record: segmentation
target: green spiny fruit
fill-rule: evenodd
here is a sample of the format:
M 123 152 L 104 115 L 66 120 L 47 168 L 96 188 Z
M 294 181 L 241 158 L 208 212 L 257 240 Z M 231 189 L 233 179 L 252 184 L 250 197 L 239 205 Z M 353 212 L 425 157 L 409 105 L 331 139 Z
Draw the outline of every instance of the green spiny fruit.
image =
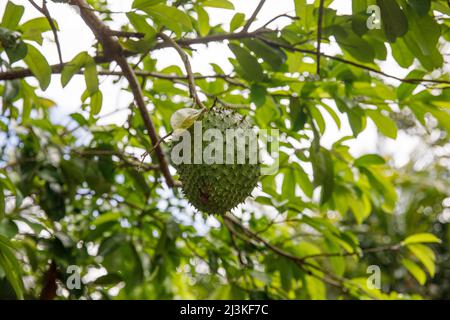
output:
M 223 110 L 210 110 L 201 115 L 195 124 L 189 127 L 185 133 L 190 136 L 190 141 L 185 142 L 185 146 L 190 146 L 191 154 L 184 158 L 191 159 L 174 165 L 179 174 L 183 192 L 191 204 L 200 211 L 211 214 L 223 214 L 245 201 L 257 184 L 260 173 L 260 166 L 258 156 L 258 150 L 257 135 L 239 113 Z M 210 128 L 217 134 L 221 134 L 223 139 L 216 140 L 216 136 L 210 140 L 205 137 Z M 194 163 L 194 154 L 198 149 L 202 155 L 202 161 L 198 164 Z M 173 163 L 173 156 L 178 144 L 183 142 L 184 137 L 172 145 L 171 159 Z M 196 128 L 201 124 L 201 136 L 197 141 L 194 137 Z M 234 134 L 242 139 L 240 144 L 236 139 L 229 139 Z M 222 163 L 210 159 L 223 158 Z M 184 150 L 178 154 L 185 155 Z M 212 143 L 218 148 L 211 147 Z M 217 154 L 220 147 L 222 151 Z M 178 147 L 177 151 L 183 149 Z M 227 142 L 232 144 L 227 146 Z M 205 155 L 209 147 L 209 152 Z

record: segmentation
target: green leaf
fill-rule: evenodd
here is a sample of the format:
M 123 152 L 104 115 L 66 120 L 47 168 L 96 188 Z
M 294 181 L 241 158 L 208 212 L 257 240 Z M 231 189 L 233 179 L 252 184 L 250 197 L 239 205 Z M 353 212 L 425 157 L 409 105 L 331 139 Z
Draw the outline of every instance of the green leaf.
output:
M 375 165 L 370 167 L 359 167 L 361 172 L 365 174 L 368 177 L 371 187 L 375 190 L 381 195 L 383 199 L 383 203 L 381 207 L 387 212 L 392 212 L 396 203 L 397 195 L 396 189 L 389 179 L 383 175 L 381 170 L 379 170 Z
M 12 30 L 16 29 L 16 28 L 20 21 L 23 15 L 24 11 L 24 6 L 14 4 L 13 2 L 9 1 L 8 0 L 3 16 L 1 24 L 2 27 Z
M 420 285 L 424 285 L 426 282 L 426 275 L 424 271 L 415 263 L 410 260 L 404 259 L 402 261 L 403 266 L 410 272 L 410 273 L 419 283 Z
M 429 233 L 418 233 L 420 234 L 415 234 L 407 237 L 406 239 L 402 241 L 401 245 L 406 246 L 411 244 L 424 243 L 441 243 L 441 240 L 434 235 Z
M 159 4 L 149 7 L 143 8 L 143 12 L 144 11 L 151 17 L 158 22 L 159 26 L 165 26 L 176 33 L 179 37 L 183 31 L 187 32 L 192 30 L 193 26 L 190 17 L 186 13 L 180 10 L 175 7 L 167 6 L 163 4 Z
M 146 35 L 142 38 L 138 40 L 131 39 L 127 39 L 124 45 L 125 48 L 133 52 L 139 53 L 143 53 L 147 54 L 148 52 L 156 42 L 156 31 L 152 30 L 155 32 L 151 33 L 146 33 Z
M 240 67 L 243 77 L 247 80 L 253 82 L 259 82 L 263 80 L 264 76 L 263 70 L 261 66 L 255 57 L 250 54 L 250 52 L 236 44 L 230 43 L 229 47 L 236 57 Z
M 307 276 L 305 277 L 306 281 L 306 288 L 311 299 L 314 300 L 322 300 L 326 299 L 326 290 L 325 283 L 319 279 L 315 277 L 311 276 Z
M 354 193 L 350 193 L 348 197 L 346 199 L 351 210 L 358 224 L 360 224 L 370 215 L 371 209 L 371 205 L 369 200 L 367 196 L 363 195 L 362 196 Z
M 314 120 L 318 127 L 321 134 L 324 134 L 326 127 L 325 119 L 323 117 L 320 111 L 314 104 L 308 104 L 308 108 L 310 112 L 312 119 Z
M 443 110 L 433 107 L 434 108 L 430 108 L 429 112 L 438 120 L 440 126 L 444 129 L 449 133 L 450 133 L 450 112 L 446 111 L 448 110 Z
M 314 4 L 308 4 L 306 0 L 294 0 L 296 16 L 300 18 L 300 19 L 298 23 L 305 31 L 310 31 L 311 29 L 316 27 L 317 20 L 314 16 Z
M 409 246 L 408 244 L 408 249 L 414 254 L 425 267 L 428 271 L 431 277 L 434 277 L 435 273 L 435 255 L 433 251 L 433 250 L 426 246 L 421 244 L 410 244 Z
M 339 117 L 335 111 L 328 105 L 325 103 L 321 102 L 320 104 L 329 114 L 332 117 L 336 124 L 339 130 L 341 127 L 341 121 Z
M 260 40 L 256 40 L 245 39 L 243 42 L 247 48 L 254 52 L 256 56 L 262 58 L 265 62 L 269 64 L 273 70 L 278 71 L 286 63 L 287 57 L 285 53 L 281 49 L 272 47 Z
M 408 83 L 409 82 L 404 82 L 400 84 L 400 85 L 397 89 L 397 96 L 399 100 L 403 100 L 408 98 L 408 97 L 412 95 L 413 91 L 417 88 L 418 84 Z M 407 75 L 406 79 L 422 79 L 425 74 L 425 72 L 415 69 L 417 70 L 413 70 Z
M 390 45 L 392 50 L 392 54 L 394 58 L 399 65 L 404 68 L 409 68 L 412 64 L 414 61 L 414 56 L 409 49 L 405 42 L 402 38 L 399 38 L 395 43 L 391 43 Z
M 97 69 L 96 65 L 92 57 L 88 56 L 86 57 L 87 59 L 85 65 L 84 74 L 86 85 L 88 91 L 91 95 L 98 91 L 99 85 L 97 70 Z
M 290 291 L 292 287 L 293 276 L 292 272 L 293 274 L 292 268 L 296 267 L 294 266 L 293 266 L 291 262 L 286 259 L 282 259 L 278 262 L 278 266 L 280 274 L 281 283 L 283 290 L 288 291 Z
M 96 90 L 98 91 L 93 92 L 90 97 L 90 107 L 91 115 L 97 115 L 101 110 L 103 98 L 102 92 L 100 90 Z
M 425 115 L 428 113 L 432 114 L 438 121 L 440 126 L 450 133 L 450 115 L 446 110 L 442 110 L 430 104 L 426 105 L 420 102 L 415 102 L 408 105 L 416 116 L 419 121 L 425 126 Z
M 250 96 L 251 101 L 254 102 L 257 107 L 260 107 L 265 104 L 266 100 L 267 91 L 266 87 L 257 84 L 253 84 L 251 87 Z
M 292 165 L 295 170 L 294 172 L 296 181 L 299 185 L 300 187 L 307 197 L 312 198 L 314 188 L 312 182 L 311 182 L 309 177 L 301 166 L 297 163 L 293 163 Z
M 10 64 L 11 64 L 22 59 L 26 56 L 28 52 L 28 48 L 25 42 L 19 40 L 18 44 L 11 48 L 8 48 L 5 50 L 8 56 L 8 57 Z
M 52 71 L 47 61 L 43 55 L 33 46 L 27 43 L 27 50 L 28 52 L 24 60 L 27 65 L 30 69 L 34 76 L 38 79 L 41 88 L 44 92 L 50 84 Z
M 245 14 L 241 13 L 236 13 L 233 17 L 230 23 L 230 32 L 232 32 L 239 28 L 243 26 L 245 22 Z
M 408 21 L 403 11 L 395 0 L 377 0 L 377 3 L 381 10 L 381 19 L 384 29 L 384 31 L 389 42 L 395 42 L 398 37 L 405 35 L 408 30 Z
M 2 220 L 5 214 L 5 200 L 4 191 L 0 180 L 0 221 Z
M 0 235 L 0 266 L 3 270 L 6 275 L 6 277 L 13 288 L 15 292 L 18 299 L 23 299 L 23 284 L 22 279 L 20 273 L 21 268 L 18 262 L 11 249 L 16 249 L 12 245 L 8 239 Z
M 387 137 L 391 138 L 392 139 L 396 139 L 397 135 L 397 127 L 395 122 L 390 118 L 382 114 L 380 110 L 372 110 L 367 109 L 365 112 L 373 121 L 377 127 L 380 131 L 382 133 Z
M 80 53 L 76 55 L 73 59 L 64 66 L 61 73 L 61 83 L 64 88 L 67 84 L 68 84 L 71 79 L 85 64 L 86 63 L 88 54 L 85 52 L 80 52 Z
M 69 116 L 81 126 L 84 126 L 89 124 L 89 123 L 83 115 L 79 113 L 73 113 Z
M 138 32 L 144 33 L 147 35 L 155 36 L 156 34 L 156 30 L 147 22 L 145 17 L 141 15 L 137 14 L 133 12 L 129 12 L 126 14 L 130 22 L 133 26 Z
M 444 61 L 442 55 L 438 49 L 438 45 L 441 34 L 440 26 L 434 18 L 428 15 L 419 16 L 411 7 L 407 6 L 405 7 L 406 12 L 410 26 L 409 27 L 410 31 L 405 35 L 404 40 L 406 45 L 413 54 L 427 70 L 431 71 L 442 66 Z
M 355 137 L 359 135 L 366 126 L 366 120 L 364 116 L 364 111 L 360 107 L 353 105 L 349 102 L 349 107 L 340 97 L 335 97 L 336 104 L 339 110 L 339 111 L 347 113 L 348 121 L 349 119 L 350 126 Z
M 234 10 L 234 6 L 230 1 L 226 0 L 208 0 L 201 3 L 201 4 L 206 7 L 212 7 L 224 9 Z
M 134 0 L 132 6 L 133 9 L 143 9 L 150 6 L 153 6 L 160 3 L 165 2 L 165 0 Z
M 321 203 L 324 204 L 331 198 L 334 187 L 334 167 L 333 162 L 330 151 L 326 149 L 322 148 L 317 148 L 313 146 L 310 150 L 311 161 L 313 169 L 314 177 L 314 186 L 322 186 L 321 199 Z
M 263 106 L 257 108 L 255 115 L 255 118 L 258 125 L 262 128 L 266 128 L 273 121 L 274 121 L 280 117 L 280 113 L 274 100 L 272 96 L 267 96 L 265 100 L 265 102 Z
M 107 286 L 112 286 L 117 284 L 122 281 L 123 281 L 123 278 L 118 274 L 114 273 L 112 274 L 108 274 L 101 276 L 98 278 L 91 284 L 104 287 Z
M 431 104 L 424 104 L 426 103 L 412 101 L 412 102 L 409 106 L 412 111 L 416 116 L 417 119 L 425 126 L 425 117 L 428 112 L 433 115 L 439 123 L 440 127 L 444 128 L 448 132 L 450 132 L 450 113 L 446 110 L 442 110 Z
M 354 161 L 354 165 L 358 167 L 364 167 L 374 165 L 380 165 L 385 164 L 385 160 L 380 156 L 375 154 L 368 154 L 370 155 L 365 155 L 360 157 Z
M 68 63 L 64 66 L 61 75 L 61 83 L 64 88 L 74 75 L 78 72 L 84 67 L 84 74 L 86 86 L 89 94 L 91 95 L 98 91 L 99 86 L 97 68 L 94 59 L 86 52 L 82 52 L 77 55 Z
M 201 6 L 197 6 L 196 9 L 198 16 L 198 23 L 199 31 L 201 36 L 206 36 L 209 32 L 211 28 L 209 22 L 209 16 L 207 12 Z
M 333 269 L 337 276 L 343 276 L 346 266 L 344 257 L 340 256 L 336 255 L 338 256 L 330 257 L 328 258 Z M 338 243 L 334 241 L 331 240 L 331 238 L 327 238 L 325 242 L 327 249 L 328 247 L 328 252 L 334 254 L 339 254 L 340 252 L 340 248 Z
M 298 131 L 304 128 L 308 116 L 305 110 L 305 106 L 304 105 L 300 103 L 300 98 L 298 97 L 291 97 L 290 100 L 290 106 L 289 104 L 290 111 L 290 115 L 292 123 L 292 130 L 297 132 Z
M 361 35 L 365 34 L 368 30 L 367 26 L 367 22 L 366 24 L 368 18 L 367 14 L 368 2 L 367 0 L 353 0 L 352 3 L 352 28 L 355 33 L 361 36 Z
M 121 217 L 121 213 L 117 212 L 108 212 L 110 213 L 106 213 L 102 214 L 95 219 L 92 223 L 92 225 L 98 226 L 105 223 L 113 221 L 118 221 Z
M 6 28 L 0 27 L 0 49 L 4 48 L 7 54 L 10 64 L 11 64 L 22 59 L 26 56 L 27 52 L 27 47 L 25 43 L 20 39 L 20 35 L 16 32 L 13 31 Z
M 431 7 L 431 0 L 408 0 L 408 2 L 415 11 L 421 16 L 422 16 L 428 13 Z
M 365 62 L 373 62 L 375 58 L 375 53 L 374 49 L 370 43 L 366 40 L 353 32 L 353 30 L 349 27 L 345 28 L 341 26 L 333 26 L 332 29 L 337 42 L 342 49 L 347 52 L 352 56 L 360 61 Z
M 282 194 L 287 198 L 290 199 L 294 199 L 295 197 L 296 182 L 295 178 L 295 174 L 292 168 L 287 168 L 282 170 L 283 174 Z
M 5 82 L 3 90 L 3 100 L 11 104 L 18 95 L 21 89 L 20 81 L 16 79 L 14 80 L 10 80 Z
M 51 31 L 51 27 L 46 17 L 37 17 L 39 18 L 32 19 L 26 22 L 19 27 L 22 32 L 22 39 L 31 40 L 36 42 L 42 46 L 43 39 L 42 34 L 48 31 Z M 54 21 L 56 27 L 57 26 L 56 21 Z

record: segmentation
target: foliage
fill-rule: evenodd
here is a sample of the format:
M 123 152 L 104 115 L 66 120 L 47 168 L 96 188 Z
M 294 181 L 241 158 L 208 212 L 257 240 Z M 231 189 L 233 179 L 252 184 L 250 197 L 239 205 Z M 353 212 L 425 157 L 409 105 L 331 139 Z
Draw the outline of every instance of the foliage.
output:
M 258 8 L 251 17 L 237 11 L 228 25 L 217 24 L 208 16 L 215 10 L 235 10 L 232 2 L 225 0 L 134 0 L 121 29 L 112 31 L 92 20 L 94 14 L 107 26 L 117 15 L 109 11 L 109 0 L 69 0 L 74 5 L 96 36 L 97 42 L 62 65 L 49 65 L 41 46 L 45 37 L 57 34 L 58 24 L 46 15 L 24 22 L 25 7 L 8 0 L 0 25 L 0 93 L 2 97 L 0 129 L 0 298 L 158 298 L 227 299 L 255 298 L 285 299 L 372 299 L 449 298 L 449 250 L 448 203 L 450 195 L 448 160 L 450 121 L 450 82 L 445 54 L 450 42 L 450 8 L 446 1 L 382 0 L 352 0 L 352 15 L 340 14 L 329 6 L 331 2 L 293 0 L 295 16 L 274 17 L 288 20 L 284 28 L 255 27 Z M 211 106 L 216 103 L 241 113 L 262 129 L 272 128 L 281 130 L 278 174 L 262 177 L 253 197 L 235 213 L 213 217 L 192 211 L 175 184 L 173 188 L 164 158 L 167 147 L 155 138 L 171 132 L 170 118 L 175 111 L 191 107 Z M 388 140 L 403 134 L 416 135 L 434 158 L 420 169 L 422 157 L 399 169 L 383 152 L 353 157 L 347 142 L 360 136 L 371 121 Z M 98 78 L 124 76 L 128 82 L 123 89 L 133 92 L 126 123 L 101 125 L 102 94 Z M 60 73 L 63 87 L 81 73 L 86 84 L 78 112 L 71 114 L 69 125 L 58 124 L 50 114 L 57 107 L 43 92 L 55 83 L 55 73 Z M 225 73 L 218 64 L 211 64 L 212 74 L 193 74 L 188 59 L 197 45 L 227 41 L 223 48 L 231 53 L 232 73 Z M 176 65 L 158 70 L 153 51 L 177 49 L 186 71 Z M 320 139 L 330 127 L 342 128 L 348 122 L 352 133 L 326 148 Z M 380 6 L 382 28 L 369 30 L 366 25 L 368 5 Z M 382 269 L 381 290 L 367 287 L 367 267 L 375 264 Z M 381 69 L 380 62 L 391 59 L 411 73 L 404 79 Z M 75 264 L 84 278 L 79 289 L 67 285 L 70 274 L 65 271 Z M 325 54 L 324 45 L 339 47 L 341 54 Z M 48 7 L 68 5 L 47 3 Z M 429 130 L 417 134 L 418 127 Z M 144 161 L 138 157 L 148 151 Z M 39 13 L 49 12 L 44 5 Z

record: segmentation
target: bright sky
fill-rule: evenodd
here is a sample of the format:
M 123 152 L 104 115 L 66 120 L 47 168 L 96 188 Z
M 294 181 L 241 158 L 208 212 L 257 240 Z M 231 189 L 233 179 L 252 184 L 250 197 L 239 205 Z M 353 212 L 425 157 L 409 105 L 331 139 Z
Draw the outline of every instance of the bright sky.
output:
M 58 23 L 60 29 L 59 34 L 64 61 L 70 60 L 81 51 L 89 50 L 94 40 L 92 33 L 79 16 L 70 6 L 63 4 L 58 4 L 48 1 L 48 7 L 53 17 Z M 46 96 L 56 101 L 58 107 L 54 109 L 52 116 L 58 121 L 66 123 L 68 114 L 79 111 L 81 103 L 80 98 L 85 86 L 83 77 L 74 77 L 66 88 L 61 88 L 59 75 L 55 75 L 50 86 L 45 92 Z M 220 65 L 226 72 L 232 69 L 227 58 L 233 56 L 224 44 L 212 43 L 207 47 L 203 45 L 197 46 L 191 62 L 194 72 L 212 73 L 209 63 L 214 62 Z M 126 107 L 133 97 L 127 92 L 118 90 L 119 84 L 113 84 L 114 77 L 101 77 L 101 88 L 104 94 L 104 100 L 101 114 L 107 114 L 116 109 Z M 292 0 L 267 0 L 256 21 L 252 27 L 256 28 L 275 16 L 282 13 L 295 14 Z M 375 127 L 369 120 L 368 127 L 356 140 L 349 142 L 354 156 L 377 151 L 377 135 Z M 390 153 L 395 152 L 396 165 L 405 164 L 411 151 L 417 143 L 409 137 L 400 134 L 397 141 L 384 141 L 384 149 Z M 343 136 L 352 134 L 346 119 L 342 118 L 343 126 L 339 131 L 331 119 L 326 113 L 327 129 L 321 143 L 327 147 Z M 173 49 L 168 48 L 154 52 L 152 56 L 158 59 L 158 68 L 173 64 L 182 65 L 179 57 Z M 228 24 L 236 11 L 207 8 L 212 22 Z M 50 64 L 58 63 L 57 53 L 52 34 L 48 33 L 43 45 L 43 49 Z M 260 0 L 232 0 L 237 11 L 245 13 L 248 18 Z M 109 1 L 112 11 L 130 11 L 132 0 L 113 0 Z M 12 0 L 17 4 L 23 4 L 26 8 L 22 22 L 41 15 L 25 0 Z M 344 0 L 335 0 L 331 6 L 341 13 L 351 13 L 351 2 Z M 126 118 L 127 111 L 102 119 L 100 123 L 122 123 Z M 398 67 L 391 61 L 383 64 L 390 72 L 399 75 L 404 75 L 408 72 Z M 125 14 L 115 14 L 114 18 L 118 26 L 123 22 L 127 22 Z M 0 17 L 2 14 L 7 1 L 2 0 L 0 4 Z M 272 27 L 282 26 L 287 20 L 280 19 Z M 335 53 L 337 47 L 330 46 L 324 50 Z M 37 4 L 41 4 L 41 0 L 37 0 Z

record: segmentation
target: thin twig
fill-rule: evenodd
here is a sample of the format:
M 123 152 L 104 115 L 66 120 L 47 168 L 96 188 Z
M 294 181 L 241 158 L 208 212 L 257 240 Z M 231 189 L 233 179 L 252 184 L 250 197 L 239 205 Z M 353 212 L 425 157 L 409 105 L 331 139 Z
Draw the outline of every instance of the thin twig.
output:
M 295 51 L 307 54 L 316 55 L 318 51 L 299 48 L 293 45 L 278 42 L 263 36 L 266 33 L 275 31 L 269 29 L 259 30 L 249 33 L 229 33 L 209 36 L 192 39 L 181 39 L 176 42 L 181 46 L 187 46 L 195 44 L 207 44 L 211 42 L 217 42 L 225 40 L 243 39 L 250 38 L 258 38 L 270 45 L 291 51 Z M 430 83 L 437 84 L 446 84 L 450 85 L 450 81 L 446 80 L 432 79 L 406 78 L 401 78 L 362 64 L 339 57 L 321 53 L 320 56 L 343 63 L 381 75 L 381 76 L 397 80 L 401 82 L 416 84 Z M 21 68 L 4 71 L 6 72 L 0 72 L 0 80 L 8 80 L 21 79 L 26 77 L 33 76 L 31 70 L 26 68 Z M 112 56 L 107 55 L 94 57 L 95 64 L 101 64 L 110 62 L 114 60 Z M 60 73 L 62 69 L 67 63 L 54 65 L 51 66 L 52 73 Z M 161 42 L 154 46 L 154 50 L 162 49 L 170 46 L 165 42 Z M 123 51 L 123 56 L 128 57 L 138 55 L 135 52 Z M 225 79 L 228 80 L 236 81 L 235 85 L 245 87 L 245 85 L 233 79 Z
M 234 104 L 224 101 L 221 99 L 217 97 L 216 96 L 216 101 L 225 108 L 230 109 L 242 109 L 251 110 L 251 108 L 249 105 L 239 104 Z
M 142 167 L 145 171 L 158 170 L 160 167 L 150 164 L 142 164 L 138 159 L 131 155 L 119 150 L 97 149 L 82 149 L 80 150 L 74 149 L 70 152 L 79 156 L 84 157 L 105 156 L 109 155 L 111 156 L 115 156 L 119 158 L 128 166 L 133 167 L 137 167 L 139 172 Z
M 249 237 L 263 244 L 269 249 L 277 254 L 286 258 L 293 261 L 297 261 L 302 263 L 301 258 L 295 256 L 273 245 L 263 238 L 259 236 L 259 235 L 245 227 L 233 216 L 229 214 L 225 214 L 227 215 L 223 215 L 223 219 L 228 221 L 236 225 Z
M 250 244 L 255 245 L 254 240 L 265 245 L 268 249 L 276 254 L 289 260 L 296 264 L 300 268 L 309 275 L 314 277 L 328 284 L 336 287 L 347 293 L 347 289 L 346 285 L 352 285 L 357 289 L 375 299 L 377 299 L 377 297 L 372 296 L 357 284 L 345 283 L 346 279 L 342 277 L 339 277 L 330 273 L 316 265 L 303 260 L 303 258 L 295 256 L 270 243 L 260 236 L 246 227 L 234 216 L 230 214 L 226 214 L 222 216 L 225 224 L 229 230 L 242 240 Z M 235 230 L 233 225 L 237 226 L 246 235 L 244 236 Z M 316 269 L 317 273 L 311 272 Z
M 321 43 L 322 31 L 322 27 L 324 0 L 320 0 L 318 16 L 317 36 L 317 75 L 321 76 L 320 75 L 320 68 L 321 50 Z
M 148 77 L 171 80 L 186 80 L 189 78 L 185 75 L 180 75 L 157 72 L 136 70 L 135 73 L 136 76 L 144 77 Z M 15 69 L 0 73 L 0 80 L 11 80 L 24 78 L 29 77 L 34 75 L 27 69 Z M 233 77 L 229 75 L 225 74 L 213 74 L 209 75 L 193 75 L 194 79 L 213 79 L 215 78 L 222 79 L 233 84 L 237 86 L 242 86 L 243 84 L 239 82 Z M 124 76 L 124 73 L 121 71 L 97 70 L 98 75 Z M 50 66 L 53 74 L 60 74 L 63 68 L 60 64 Z M 80 75 L 84 75 L 84 70 L 79 70 L 74 74 Z M 67 63 L 63 63 L 64 67 Z
M 161 143 L 171 135 L 172 135 L 173 131 L 170 131 L 168 134 L 162 137 L 155 143 L 153 147 L 150 151 L 146 151 L 141 157 L 141 163 L 140 161 L 141 166 L 143 164 L 146 157 L 150 154 L 157 148 L 158 148 Z
M 140 39 L 145 37 L 145 34 L 138 32 L 122 31 L 110 30 L 108 31 L 111 36 L 114 36 L 128 38 L 136 38 Z
M 194 76 L 191 65 L 189 61 L 189 58 L 185 51 L 183 50 L 175 40 L 165 34 L 161 32 L 157 35 L 168 43 L 177 51 L 181 58 L 185 67 L 188 79 L 190 96 L 194 99 L 195 104 L 199 106 L 203 110 L 207 110 L 206 106 L 203 103 L 200 99 L 197 92 L 196 87 Z
M 365 254 L 381 252 L 392 251 L 398 251 L 401 247 L 401 245 L 397 244 L 393 245 L 390 245 L 371 248 L 361 249 L 361 252 L 356 251 L 346 252 L 322 253 L 304 256 L 301 259 L 303 260 L 315 258 L 339 257 L 351 256 Z
M 128 63 L 122 47 L 116 39 L 110 36 L 108 27 L 97 17 L 95 13 L 87 8 L 90 8 L 89 4 L 84 0 L 73 0 L 71 2 L 79 7 L 81 17 L 90 28 L 98 40 L 102 45 L 106 56 L 109 56 L 117 62 L 129 83 L 132 94 L 137 105 L 151 141 L 154 146 L 159 141 L 159 137 L 155 127 L 149 115 L 142 91 L 133 69 L 132 69 Z M 174 187 L 175 183 L 169 169 L 168 164 L 162 149 L 158 146 L 155 150 L 159 161 L 160 169 L 169 187 Z
M 295 16 L 293 16 L 286 14 L 280 14 L 271 19 L 262 26 L 261 28 L 265 29 L 270 24 L 278 19 L 283 17 L 288 18 L 294 20 L 300 20 L 300 18 Z
M 446 80 L 430 79 L 404 78 L 398 77 L 384 72 L 368 66 L 336 56 L 329 55 L 324 53 L 320 53 L 320 55 L 329 59 L 337 61 L 362 69 L 373 72 L 385 77 L 397 80 L 401 82 L 416 84 L 426 83 L 443 84 L 450 84 L 450 81 Z M 262 36 L 256 36 L 265 42 L 270 45 L 276 46 L 290 51 L 294 51 L 312 55 L 316 55 L 319 53 L 317 51 L 313 50 L 298 48 L 294 46 L 283 43 L 277 42 Z
M 247 32 L 249 29 L 251 25 L 255 20 L 258 14 L 262 8 L 266 0 L 260 0 L 259 4 L 258 5 L 253 13 L 243 28 L 242 32 Z
M 46 17 L 51 28 L 52 32 L 54 36 L 54 40 L 56 45 L 60 64 L 63 64 L 63 60 L 61 48 L 58 35 L 57 29 L 53 19 L 47 7 L 46 0 L 43 0 L 42 8 L 37 5 L 34 0 L 29 0 L 30 3 L 40 12 Z

